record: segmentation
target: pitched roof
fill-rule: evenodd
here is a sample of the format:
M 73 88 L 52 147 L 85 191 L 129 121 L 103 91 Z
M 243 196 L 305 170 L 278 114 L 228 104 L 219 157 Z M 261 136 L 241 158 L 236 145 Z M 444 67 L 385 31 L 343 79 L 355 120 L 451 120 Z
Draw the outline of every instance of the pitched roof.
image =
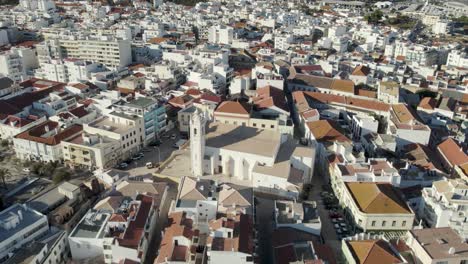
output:
M 340 92 L 345 92 L 349 93 L 354 94 L 354 84 L 351 80 L 347 80 L 333 79 L 333 81 L 330 88 L 333 90 L 342 91 Z
M 468 244 L 462 240 L 462 239 L 452 228 L 448 227 L 444 227 L 440 228 L 434 228 L 414 229 L 409 232 L 414 236 L 418 243 L 422 246 L 429 256 L 433 259 L 459 259 L 461 258 L 466 259 L 468 256 Z M 450 255 L 449 251 L 450 247 L 454 249 L 454 253 Z
M 360 182 L 345 182 L 346 186 L 358 206 L 362 212 L 370 214 L 413 214 L 413 213 L 404 200 L 400 192 L 390 184 L 386 183 Z
M 452 166 L 462 165 L 463 164 L 468 163 L 468 156 L 463 150 L 461 146 L 459 146 L 457 142 L 451 138 L 448 138 L 437 146 L 439 153 L 443 155 L 443 156 L 450 164 Z
M 387 264 L 396 263 L 402 263 L 403 261 L 394 251 L 389 243 L 383 240 L 351 240 L 346 242 L 357 264 L 368 264 L 383 263 Z
M 183 236 L 191 240 L 194 235 L 198 233 L 198 230 L 193 230 L 193 220 L 186 218 L 186 212 L 175 212 L 169 214 L 168 218 L 168 222 L 169 226 L 165 229 L 163 238 L 162 239 L 159 254 L 153 263 L 164 263 L 167 261 L 172 261 L 173 258 L 179 261 L 189 261 L 184 257 L 187 257 L 187 250 L 191 250 L 186 247 L 185 251 L 176 248 L 174 251 L 174 244 L 173 238 L 179 236 Z M 176 252 L 176 254 L 173 253 Z
M 15 138 L 27 140 L 42 143 L 48 145 L 55 145 L 60 144 L 61 140 L 67 139 L 79 133 L 83 130 L 83 126 L 75 124 L 61 131 L 58 123 L 53 121 L 47 121 L 34 127 L 15 136 Z M 50 131 L 55 130 L 53 129 L 58 129 L 58 131 L 49 136 L 43 136 Z
M 242 103 L 238 101 L 223 101 L 218 107 L 215 111 L 215 113 L 228 113 L 246 115 L 250 115 L 251 106 L 245 103 Z
M 343 142 L 350 142 L 351 140 L 344 135 L 336 122 L 331 120 L 320 120 L 316 121 L 313 121 L 305 123 L 317 141 L 325 141 L 332 142 L 336 141 Z
M 287 111 L 287 109 L 285 97 L 284 92 L 280 89 L 270 86 L 266 86 L 257 89 L 257 96 L 252 99 L 254 104 L 257 109 L 262 109 L 269 108 L 273 106 L 275 106 L 286 111 Z
M 424 97 L 420 102 L 418 106 L 420 108 L 428 110 L 434 110 L 437 106 L 437 100 L 435 98 L 429 97 Z
M 365 76 L 369 75 L 370 71 L 370 67 L 369 69 L 368 67 L 363 65 L 360 65 L 358 66 L 353 70 L 352 75 L 361 76 Z

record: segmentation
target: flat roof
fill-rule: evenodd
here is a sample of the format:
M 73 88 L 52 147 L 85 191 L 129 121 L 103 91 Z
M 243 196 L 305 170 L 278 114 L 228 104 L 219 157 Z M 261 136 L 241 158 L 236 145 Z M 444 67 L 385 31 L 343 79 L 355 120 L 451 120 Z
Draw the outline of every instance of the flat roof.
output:
M 1 224 L 0 233 L 0 241 L 3 241 L 9 238 L 23 229 L 30 226 L 39 221 L 43 218 L 47 223 L 47 220 L 45 216 L 37 211 L 25 205 L 15 204 L 0 212 L 0 226 Z M 17 224 L 12 227 L 11 229 L 7 229 L 3 228 L 3 225 L 9 222 L 13 223 L 17 221 Z
M 143 108 L 148 107 L 154 104 L 157 104 L 157 101 L 153 100 L 149 98 L 140 97 L 127 103 L 127 106 L 129 106 L 137 108 Z
M 281 134 L 277 132 L 249 127 L 224 124 L 216 122 L 214 122 L 209 125 L 206 136 L 206 146 L 214 148 L 224 149 L 239 152 L 243 152 L 261 156 L 275 157 L 279 148 L 281 141 Z
M 89 123 L 90 128 L 91 127 L 96 128 L 120 134 L 128 131 L 130 127 L 124 124 L 116 123 L 112 121 L 109 117 L 105 116 L 99 119 L 98 119 L 93 122 Z
M 104 233 L 102 228 L 109 218 L 110 214 L 106 212 L 98 211 L 90 209 L 71 233 L 70 237 L 85 238 L 100 238 L 104 237 Z

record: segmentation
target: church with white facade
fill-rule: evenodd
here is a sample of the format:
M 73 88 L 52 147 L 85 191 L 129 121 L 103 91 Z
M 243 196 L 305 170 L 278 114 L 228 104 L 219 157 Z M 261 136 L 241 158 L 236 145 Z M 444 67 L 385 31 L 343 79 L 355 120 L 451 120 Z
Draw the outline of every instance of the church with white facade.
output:
M 302 185 L 311 181 L 313 171 L 315 151 L 312 147 L 298 145 L 289 135 L 274 131 L 217 122 L 208 122 L 206 117 L 197 110 L 192 116 L 190 124 L 191 169 L 193 176 L 201 178 L 205 175 L 212 175 L 221 174 L 241 180 L 252 181 L 253 187 L 273 189 L 290 193 L 298 193 Z

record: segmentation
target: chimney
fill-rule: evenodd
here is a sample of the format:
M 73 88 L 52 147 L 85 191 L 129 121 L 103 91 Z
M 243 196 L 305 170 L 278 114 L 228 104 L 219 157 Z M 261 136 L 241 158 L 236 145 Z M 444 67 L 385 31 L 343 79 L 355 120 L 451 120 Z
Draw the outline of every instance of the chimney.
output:
M 455 248 L 454 247 L 450 247 L 448 252 L 450 255 L 454 255 L 455 253 Z
M 45 132 L 49 132 L 50 130 L 49 125 L 46 125 L 44 128 Z

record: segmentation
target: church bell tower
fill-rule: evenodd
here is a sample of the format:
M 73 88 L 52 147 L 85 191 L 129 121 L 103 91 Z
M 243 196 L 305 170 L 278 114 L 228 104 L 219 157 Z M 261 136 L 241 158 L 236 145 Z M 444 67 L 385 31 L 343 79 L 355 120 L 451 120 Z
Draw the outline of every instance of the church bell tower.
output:
M 192 175 L 195 177 L 199 177 L 203 176 L 203 165 L 205 146 L 205 139 L 206 119 L 203 113 L 197 109 L 191 116 L 190 125 L 190 141 L 191 161 L 191 165 Z

